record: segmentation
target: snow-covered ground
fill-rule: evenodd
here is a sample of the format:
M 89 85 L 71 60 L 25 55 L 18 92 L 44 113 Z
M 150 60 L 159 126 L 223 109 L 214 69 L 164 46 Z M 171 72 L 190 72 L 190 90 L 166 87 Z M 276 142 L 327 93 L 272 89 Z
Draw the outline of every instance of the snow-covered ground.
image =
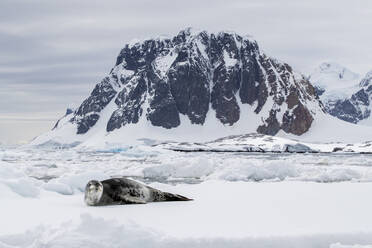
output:
M 171 151 L 159 147 L 137 146 L 91 150 L 76 148 L 59 149 L 47 147 L 40 148 L 0 148 L 0 247 L 210 247 L 329 247 L 334 248 L 365 247 L 372 244 L 372 197 L 372 155 L 362 154 L 282 154 L 260 153 L 214 153 L 210 152 L 186 153 Z M 83 190 L 88 180 L 109 178 L 115 176 L 129 176 L 162 190 L 182 194 L 195 200 L 190 202 L 172 202 L 122 206 L 88 207 L 83 203 Z

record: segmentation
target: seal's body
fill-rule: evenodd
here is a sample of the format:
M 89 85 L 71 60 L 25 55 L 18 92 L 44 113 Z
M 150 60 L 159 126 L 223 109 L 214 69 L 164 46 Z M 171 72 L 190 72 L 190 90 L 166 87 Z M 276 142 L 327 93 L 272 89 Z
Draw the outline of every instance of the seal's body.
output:
M 101 182 L 94 180 L 89 181 L 85 189 L 85 201 L 87 205 L 92 206 L 114 205 L 125 204 L 144 204 L 148 202 L 175 201 L 185 201 L 192 200 L 183 196 L 175 194 L 164 192 L 161 191 L 132 180 L 125 178 L 112 178 Z

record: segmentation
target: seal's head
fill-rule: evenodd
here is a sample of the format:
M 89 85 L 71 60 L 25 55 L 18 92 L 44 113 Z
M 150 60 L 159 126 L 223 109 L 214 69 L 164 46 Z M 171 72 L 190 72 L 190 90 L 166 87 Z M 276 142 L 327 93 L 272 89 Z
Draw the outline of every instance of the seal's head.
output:
M 92 180 L 87 183 L 85 190 L 85 201 L 87 205 L 92 206 L 98 205 L 102 196 L 103 192 L 103 187 L 102 183 L 96 180 Z

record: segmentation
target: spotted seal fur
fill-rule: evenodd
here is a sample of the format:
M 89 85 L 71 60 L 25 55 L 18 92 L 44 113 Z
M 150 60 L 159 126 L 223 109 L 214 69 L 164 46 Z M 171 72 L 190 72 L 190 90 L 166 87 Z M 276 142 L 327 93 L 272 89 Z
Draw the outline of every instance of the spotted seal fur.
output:
M 150 202 L 175 201 L 186 201 L 193 200 L 183 196 L 166 192 L 163 192 L 133 180 L 125 178 L 114 178 L 102 181 L 92 180 L 87 183 L 85 190 L 85 201 L 87 205 L 92 206 L 118 205 L 125 204 L 144 204 Z

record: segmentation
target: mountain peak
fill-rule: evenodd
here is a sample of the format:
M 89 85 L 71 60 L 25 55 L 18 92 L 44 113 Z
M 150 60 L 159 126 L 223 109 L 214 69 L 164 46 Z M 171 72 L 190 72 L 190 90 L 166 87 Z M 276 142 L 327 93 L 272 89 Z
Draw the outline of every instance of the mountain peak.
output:
M 334 62 L 324 62 L 317 67 L 309 77 L 310 82 L 313 84 L 316 89 L 319 96 L 323 103 L 334 102 L 340 99 L 344 99 L 350 97 L 355 91 L 358 86 L 360 76 L 356 73 L 353 72 L 344 66 Z
M 317 74 L 321 74 L 328 75 L 336 79 L 347 81 L 355 80 L 359 78 L 358 74 L 339 64 L 334 62 L 324 62 L 314 71 L 313 75 Z
M 178 35 L 194 36 L 202 32 L 206 32 L 205 30 L 201 30 L 193 27 L 187 27 L 184 29 L 179 31 Z

